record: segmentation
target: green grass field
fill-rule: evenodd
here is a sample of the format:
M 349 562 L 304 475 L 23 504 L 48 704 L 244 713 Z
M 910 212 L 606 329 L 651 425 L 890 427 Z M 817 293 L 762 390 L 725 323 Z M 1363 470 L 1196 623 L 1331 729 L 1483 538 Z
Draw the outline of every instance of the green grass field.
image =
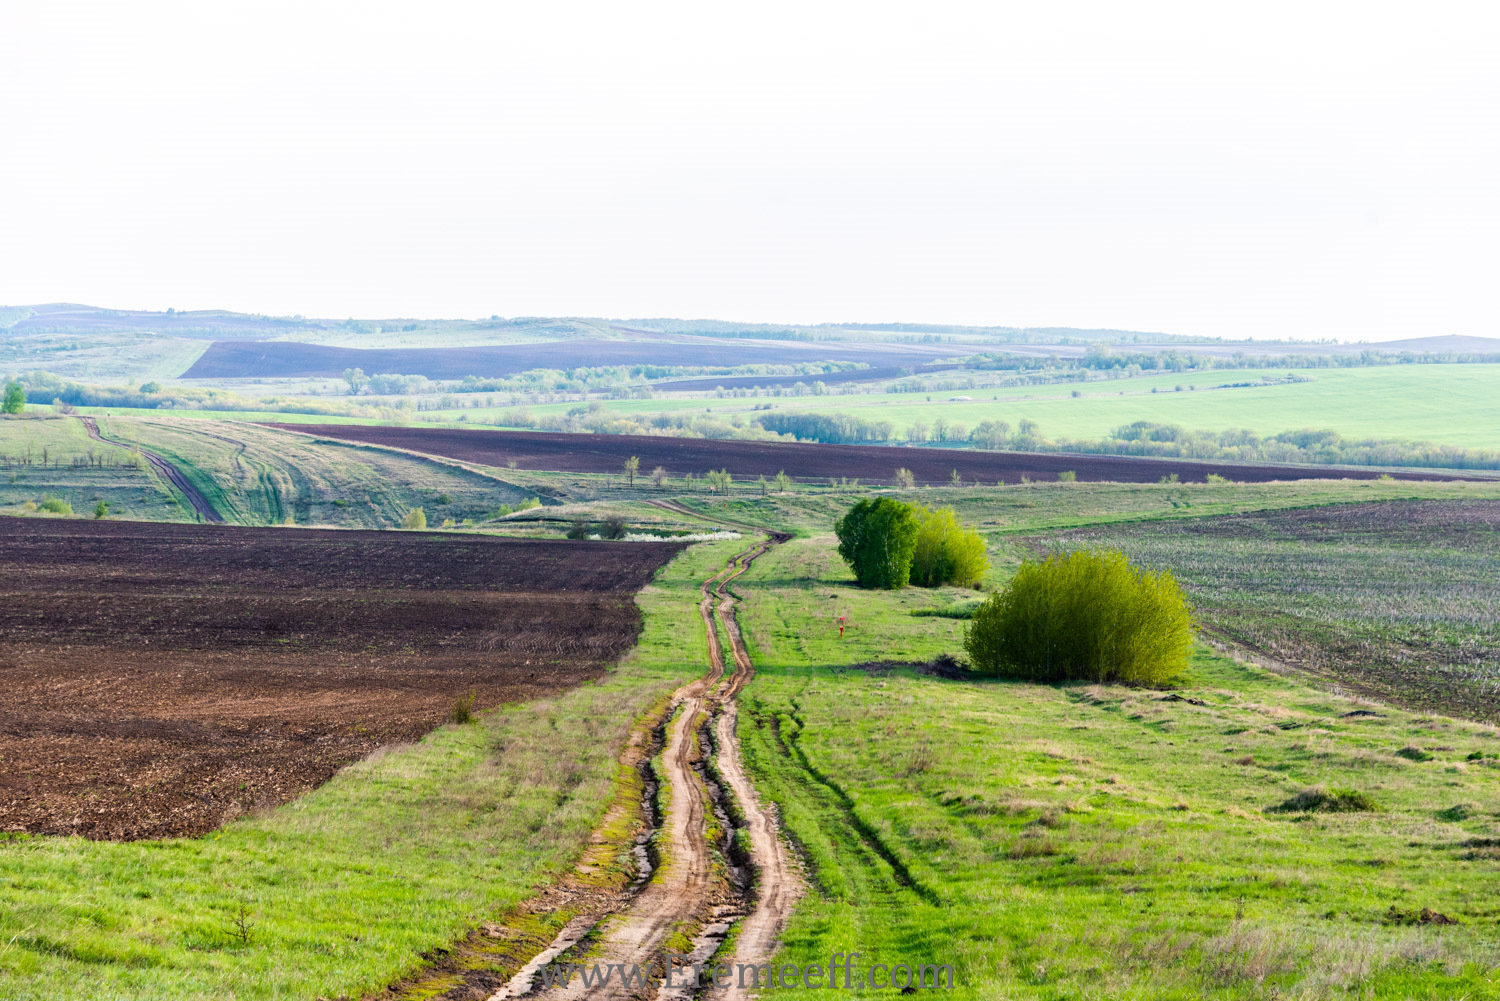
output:
M 1108 436 L 1116 427 L 1140 420 L 1179 424 L 1191 430 L 1219 431 L 1244 427 L 1264 436 L 1305 428 L 1330 428 L 1347 437 L 1422 440 L 1473 448 L 1500 447 L 1500 364 L 1417 365 L 1297 371 L 1310 381 L 1266 386 L 1215 388 L 1287 374 L 1284 370 L 1220 370 L 1144 376 L 1140 378 L 979 390 L 960 388 L 918 394 L 877 392 L 842 395 L 725 399 L 673 396 L 649 400 L 602 401 L 607 411 L 640 419 L 658 414 L 755 417 L 755 407 L 769 405 L 773 411 L 845 413 L 873 421 L 890 421 L 900 432 L 920 421 L 930 425 L 939 417 L 972 428 L 984 420 L 1007 421 L 1014 430 L 1023 418 L 1036 421 L 1045 437 L 1093 440 Z M 427 412 L 424 416 L 455 420 L 463 414 L 471 422 L 499 419 L 518 408 L 503 407 Z M 579 404 L 559 403 L 524 407 L 536 417 L 561 414 Z M 953 401 L 951 397 L 967 395 L 973 401 Z
M 961 996 L 1019 998 L 1500 998 L 1495 930 L 1500 876 L 1492 858 L 1500 781 L 1496 749 L 1492 727 L 1383 709 L 1381 719 L 1344 719 L 1356 702 L 1201 651 L 1180 695 L 1205 703 L 1163 702 L 1161 693 L 1080 685 L 1046 686 L 927 677 L 891 664 L 958 652 L 962 621 L 910 613 L 966 599 L 963 592 L 866 593 L 854 589 L 824 534 L 797 539 L 763 559 L 737 587 L 759 675 L 749 690 L 740 731 L 755 778 L 809 862 L 812 890 L 796 912 L 779 962 L 824 962 L 835 952 L 862 953 L 855 965 L 952 963 Z M 1376 799 L 1380 813 L 1267 813 L 1306 788 L 1352 785 Z M 1460 921 L 1456 926 L 1403 924 L 1425 906 Z M 1431 749 L 1432 759 L 1416 763 L 1394 753 L 1410 745 Z M 840 640 L 835 616 L 851 623 Z

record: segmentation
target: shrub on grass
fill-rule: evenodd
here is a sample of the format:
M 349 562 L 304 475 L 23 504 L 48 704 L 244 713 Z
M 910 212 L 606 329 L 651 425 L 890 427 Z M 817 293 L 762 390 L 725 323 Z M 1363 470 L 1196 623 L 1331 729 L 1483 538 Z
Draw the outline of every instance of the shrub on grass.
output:
M 850 565 L 860 586 L 868 588 L 899 589 L 909 582 L 918 531 L 918 521 L 910 506 L 887 497 L 857 502 L 836 524 L 839 555 Z
M 618 516 L 610 516 L 599 524 L 597 533 L 602 539 L 615 540 L 623 539 L 629 529 L 624 519 Z
M 1267 808 L 1267 812 L 1276 813 L 1311 812 L 1377 812 L 1380 808 L 1367 794 L 1353 789 L 1313 787 L 1302 791 L 1275 806 Z
M 108 503 L 102 499 L 98 501 L 94 510 L 94 519 L 99 520 L 107 518 L 110 510 Z
M 1184 670 L 1192 642 L 1194 620 L 1181 590 L 1170 572 L 1152 573 L 1132 566 L 1122 553 L 1081 551 L 1023 563 L 1010 585 L 980 604 L 964 637 L 972 667 L 983 674 L 1046 682 L 1073 680 L 1155 686 L 1167 684 Z
M 576 518 L 571 521 L 568 529 L 566 533 L 566 538 L 573 540 L 582 540 L 587 539 L 590 533 L 588 524 L 584 519 Z
M 476 699 L 476 693 L 472 690 L 457 699 L 450 713 L 450 719 L 453 723 L 463 725 L 470 723 L 475 719 L 474 710 Z
M 70 503 L 60 498 L 45 495 L 38 506 L 40 510 L 48 513 L 62 515 L 73 515 L 73 510 Z
M 968 587 L 977 585 L 989 567 L 984 540 L 977 531 L 962 525 L 951 508 L 933 510 L 917 505 L 913 509 L 918 527 L 910 574 L 911 583 L 925 587 L 935 587 L 945 584 Z
M 417 507 L 408 512 L 403 522 L 403 527 L 407 529 L 416 530 L 423 530 L 427 528 L 427 519 L 423 508 Z
M 1419 762 L 1424 762 L 1432 759 L 1433 755 L 1425 751 L 1418 747 L 1409 745 L 1395 752 L 1395 755 L 1404 759 Z

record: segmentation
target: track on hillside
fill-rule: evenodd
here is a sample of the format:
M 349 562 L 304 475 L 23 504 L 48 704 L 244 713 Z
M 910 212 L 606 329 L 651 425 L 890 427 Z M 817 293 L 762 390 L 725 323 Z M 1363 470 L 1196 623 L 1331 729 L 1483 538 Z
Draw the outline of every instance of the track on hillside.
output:
M 602 933 L 592 952 L 608 963 L 665 970 L 667 944 L 675 936 L 688 935 L 693 942 L 692 956 L 701 962 L 714 952 L 737 919 L 742 921 L 735 956 L 743 962 L 768 961 L 801 885 L 773 819 L 761 805 L 737 755 L 735 698 L 753 675 L 753 666 L 739 632 L 728 584 L 784 537 L 775 534 L 734 556 L 726 567 L 700 584 L 699 611 L 708 642 L 708 672 L 673 695 L 675 707 L 661 756 L 662 770 L 670 790 L 669 806 L 658 836 L 665 842 L 663 867 L 629 904 L 601 926 Z M 715 747 L 717 771 L 739 808 L 750 837 L 756 878 L 727 886 L 715 869 L 714 851 L 723 852 L 734 832 L 726 832 L 723 843 L 711 845 L 706 836 L 713 806 L 701 760 L 705 739 Z M 541 990 L 540 997 L 557 1000 L 638 997 L 641 989 L 618 982 L 586 987 L 580 979 Z M 523 985 L 514 982 L 492 996 L 491 1001 L 515 997 Z M 660 986 L 658 998 L 685 997 L 695 993 Z M 727 660 L 719 631 L 730 644 Z M 723 996 L 732 997 L 742 993 L 733 987 Z
M 684 1001 L 707 993 L 682 990 L 683 970 L 676 970 L 676 987 L 662 985 L 669 948 L 690 940 L 695 962 L 715 953 L 736 921 L 741 923 L 732 960 L 768 962 L 803 883 L 773 815 L 761 805 L 742 765 L 736 733 L 735 698 L 753 676 L 752 664 L 738 629 L 729 583 L 786 536 L 772 533 L 738 553 L 720 570 L 701 583 L 697 607 L 707 641 L 707 672 L 673 693 L 667 705 L 638 726 L 621 757 L 622 767 L 663 778 L 668 806 L 663 817 L 645 811 L 651 829 L 637 836 L 638 847 L 649 840 L 658 847 L 654 869 L 641 852 L 642 872 L 625 891 L 611 896 L 570 877 L 546 891 L 530 911 L 562 910 L 573 917 L 550 942 L 538 942 L 509 960 L 519 969 L 503 984 L 486 971 L 464 967 L 434 970 L 439 979 L 456 974 L 460 982 L 436 997 L 510 1001 L 523 997 L 557 1001 L 654 997 L 659 1001 Z M 577 974 L 561 984 L 555 976 L 582 942 L 588 942 L 586 964 L 618 964 L 651 972 L 651 982 L 622 983 L 618 977 L 587 986 Z M 754 874 L 720 860 L 732 857 L 732 813 L 737 813 L 748 833 Z M 608 849 L 605 830 L 618 823 L 617 803 L 591 841 Z M 579 876 L 593 876 L 599 857 L 591 852 L 579 866 Z M 707 836 L 714 825 L 721 829 L 717 840 Z M 738 997 L 734 988 L 715 997 Z M 726 793 L 738 811 L 726 808 Z M 421 980 L 409 984 L 421 992 Z
M 1317 479 L 1374 479 L 1383 474 L 1377 469 L 1305 465 L 1238 464 L 1126 456 L 986 451 L 950 448 L 749 441 L 656 436 L 348 425 L 268 424 L 279 429 L 328 439 L 381 445 L 503 468 L 513 460 L 520 469 L 619 474 L 627 458 L 638 457 L 641 471 L 660 466 L 671 476 L 725 469 L 737 477 L 773 476 L 780 472 L 807 481 L 854 477 L 871 484 L 892 484 L 898 467 L 910 470 L 919 484 L 949 483 L 955 470 L 965 482 L 1017 484 L 1024 479 L 1056 482 L 1060 473 L 1073 472 L 1080 481 L 1153 482 L 1175 474 L 1183 482 L 1201 482 L 1211 473 L 1242 482 Z M 1395 479 L 1436 481 L 1480 478 L 1470 474 L 1444 470 L 1390 472 Z
M 184 495 L 193 509 L 204 522 L 223 523 L 224 519 L 208 500 L 185 476 L 176 466 L 161 456 L 143 448 L 104 437 L 99 430 L 93 417 L 80 417 L 90 438 L 110 445 L 133 448 L 141 455 L 175 488 Z

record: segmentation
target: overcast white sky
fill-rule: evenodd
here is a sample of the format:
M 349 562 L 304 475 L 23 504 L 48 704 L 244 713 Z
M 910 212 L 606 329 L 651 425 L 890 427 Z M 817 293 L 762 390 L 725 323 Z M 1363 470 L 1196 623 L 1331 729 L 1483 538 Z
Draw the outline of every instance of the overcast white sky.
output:
M 274 3 L 18 2 L 0 6 L 0 304 L 67 300 L 133 308 L 218 308 L 328 316 L 602 315 L 711 317 L 786 322 L 885 320 L 1126 328 L 1192 334 L 1386 339 L 1442 333 L 1499 334 L 1500 4 L 807 2 Z

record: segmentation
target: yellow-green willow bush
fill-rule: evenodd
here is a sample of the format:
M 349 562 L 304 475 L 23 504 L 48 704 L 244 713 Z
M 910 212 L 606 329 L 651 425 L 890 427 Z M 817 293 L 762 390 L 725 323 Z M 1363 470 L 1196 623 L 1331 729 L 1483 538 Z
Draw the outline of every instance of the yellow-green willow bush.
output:
M 985 674 L 1044 682 L 1082 680 L 1149 686 L 1167 685 L 1184 671 L 1193 640 L 1194 621 L 1182 591 L 1170 572 L 1154 573 L 1132 566 L 1122 553 L 1111 551 L 1081 551 L 1023 564 L 1009 586 L 991 596 L 975 612 L 965 636 L 965 646 L 974 669 Z
M 929 509 L 923 506 L 913 506 L 918 528 L 910 575 L 911 584 L 926 587 L 937 587 L 945 584 L 971 588 L 979 583 L 989 568 L 984 539 L 977 531 L 961 524 L 952 508 Z

